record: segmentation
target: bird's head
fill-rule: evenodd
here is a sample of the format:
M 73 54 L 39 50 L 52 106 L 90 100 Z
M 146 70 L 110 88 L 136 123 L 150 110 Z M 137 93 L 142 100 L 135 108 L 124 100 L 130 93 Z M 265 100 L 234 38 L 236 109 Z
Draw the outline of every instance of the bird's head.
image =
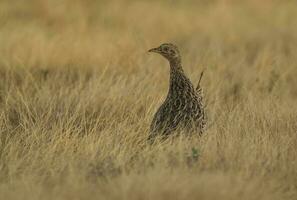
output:
M 159 47 L 150 49 L 148 52 L 153 52 L 161 54 L 163 56 L 170 61 L 180 60 L 180 54 L 178 49 L 176 45 L 169 43 L 163 43 L 165 44 L 161 44 Z

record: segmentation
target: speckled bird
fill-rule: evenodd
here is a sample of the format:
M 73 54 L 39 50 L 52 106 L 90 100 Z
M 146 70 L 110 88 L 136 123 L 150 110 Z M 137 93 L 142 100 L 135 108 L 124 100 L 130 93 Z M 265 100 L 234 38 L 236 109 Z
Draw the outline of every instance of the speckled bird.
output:
M 170 67 L 170 79 L 169 90 L 166 98 L 162 105 L 158 109 L 154 116 L 150 127 L 150 131 L 149 140 L 151 141 L 158 135 L 165 137 L 169 135 L 175 131 L 178 127 L 184 128 L 187 130 L 194 130 L 200 135 L 202 134 L 205 128 L 206 124 L 206 118 L 204 106 L 203 102 L 202 89 L 200 85 L 200 82 L 203 75 L 202 71 L 197 87 L 195 89 L 189 78 L 185 74 L 183 70 L 181 56 L 179 51 L 176 45 L 169 43 L 165 43 L 158 47 L 150 49 L 149 52 L 157 53 L 161 55 L 169 61 Z

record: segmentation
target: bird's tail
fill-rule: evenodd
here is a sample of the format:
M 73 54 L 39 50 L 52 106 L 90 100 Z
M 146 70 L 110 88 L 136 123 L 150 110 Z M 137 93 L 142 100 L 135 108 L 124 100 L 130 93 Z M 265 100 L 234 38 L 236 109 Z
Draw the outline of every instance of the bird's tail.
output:
M 200 83 L 204 73 L 204 70 L 201 71 L 203 72 L 201 72 L 199 80 L 197 85 L 196 90 L 198 93 L 201 92 L 202 88 L 200 87 Z

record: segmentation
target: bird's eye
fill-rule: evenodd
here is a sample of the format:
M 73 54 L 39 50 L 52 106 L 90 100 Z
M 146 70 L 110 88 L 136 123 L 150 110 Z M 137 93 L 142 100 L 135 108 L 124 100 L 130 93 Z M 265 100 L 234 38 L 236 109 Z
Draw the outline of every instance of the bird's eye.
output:
M 168 51 L 168 47 L 164 47 L 163 49 L 164 51 Z

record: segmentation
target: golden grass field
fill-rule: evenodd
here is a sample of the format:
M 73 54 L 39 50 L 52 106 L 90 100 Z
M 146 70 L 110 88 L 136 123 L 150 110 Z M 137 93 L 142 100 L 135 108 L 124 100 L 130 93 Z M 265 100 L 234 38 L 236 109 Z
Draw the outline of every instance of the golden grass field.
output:
M 257 0 L 168 1 L 146 0 L 112 0 L 106 1 L 84 0 L 0 0 L 0 199 L 26 199 L 30 200 L 57 199 L 115 199 L 138 200 L 144 199 L 229 200 L 276 200 L 297 199 L 297 1 Z M 168 63 L 159 55 L 146 53 L 148 49 L 157 46 L 164 42 L 171 42 L 178 45 L 182 54 L 185 72 L 196 86 L 201 70 L 206 69 L 202 82 L 209 120 L 207 132 L 200 138 L 196 136 L 172 138 L 152 145 L 147 144 L 148 129 L 154 113 L 165 97 L 168 89 L 169 69 Z

